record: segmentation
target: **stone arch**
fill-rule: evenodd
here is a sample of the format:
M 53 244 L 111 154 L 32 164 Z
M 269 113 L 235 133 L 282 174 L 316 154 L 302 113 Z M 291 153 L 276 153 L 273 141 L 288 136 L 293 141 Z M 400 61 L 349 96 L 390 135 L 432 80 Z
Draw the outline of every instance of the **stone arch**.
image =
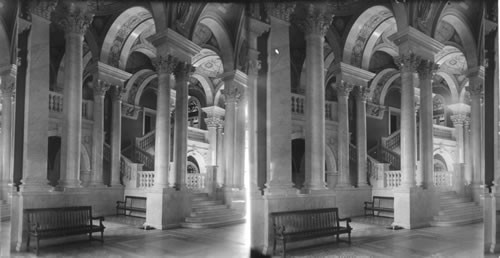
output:
M 215 91 L 216 92 L 215 95 L 213 105 L 220 106 L 218 107 L 224 108 L 223 104 L 219 105 L 220 101 L 224 101 L 225 99 L 224 93 L 223 95 L 222 92 L 224 89 L 224 84 L 222 80 L 217 86 L 216 84 Z
M 438 147 L 434 149 L 433 153 L 433 157 L 437 155 L 440 155 L 443 159 L 448 169 L 448 170 L 453 169 L 453 165 L 455 162 L 455 161 L 451 153 L 449 153 L 449 151 L 442 147 Z
M 204 174 L 206 173 L 206 167 L 207 161 L 206 161 L 204 156 L 197 150 L 193 149 L 189 149 L 187 152 L 187 157 L 191 157 L 190 156 L 198 163 L 199 171 Z
M 217 3 L 208 3 L 205 7 L 200 16 L 196 24 L 200 23 L 208 27 L 211 31 L 217 42 L 219 46 L 219 54 L 221 58 L 223 63 L 224 71 L 231 71 L 235 68 L 234 59 L 233 52 L 234 54 L 233 46 L 230 39 L 228 31 L 222 18 L 213 12 L 209 12 L 206 10 L 213 5 L 219 4 Z
M 369 97 L 371 98 L 373 103 L 377 104 L 384 105 L 385 99 L 389 89 L 392 85 L 394 81 L 400 77 L 400 72 L 393 68 L 387 68 L 382 71 L 375 76 L 371 83 L 370 88 L 370 93 Z
M 467 19 L 462 13 L 454 9 L 451 9 L 446 11 L 441 15 L 440 20 L 444 21 L 448 23 L 453 27 L 460 38 L 462 42 L 461 50 L 463 48 L 467 63 L 468 68 L 478 67 L 477 47 L 474 35 L 467 24 L 468 24 Z
M 124 11 L 115 19 L 107 32 L 102 45 L 100 58 L 101 62 L 105 63 L 114 67 L 121 68 L 125 67 L 126 63 L 122 58 L 124 56 L 129 56 L 130 50 L 134 43 L 143 32 L 151 28 L 151 33 L 155 32 L 153 18 L 151 12 L 147 9 L 141 6 L 134 6 Z
M 206 99 L 205 98 L 206 104 L 207 106 L 211 106 L 214 105 L 214 87 L 212 81 L 207 78 L 206 76 L 196 73 L 195 73 L 191 76 L 194 78 L 199 82 L 203 89 L 205 93 Z
M 362 67 L 362 61 L 367 44 L 372 37 L 376 37 L 376 39 L 372 40 L 373 46 L 380 36 L 379 34 L 373 34 L 380 25 L 385 23 L 389 19 L 394 17 L 393 12 L 387 6 L 377 5 L 369 8 L 362 13 L 356 20 L 350 30 L 345 42 L 343 54 L 342 58 L 343 62 L 360 68 Z M 368 56 L 369 51 L 367 53 Z
M 458 92 L 459 84 L 455 78 L 447 73 L 443 71 L 439 71 L 435 74 L 437 75 L 444 79 L 444 80 L 447 84 L 449 91 L 450 89 L 451 99 L 451 103 L 454 103 L 458 101 L 460 97 Z

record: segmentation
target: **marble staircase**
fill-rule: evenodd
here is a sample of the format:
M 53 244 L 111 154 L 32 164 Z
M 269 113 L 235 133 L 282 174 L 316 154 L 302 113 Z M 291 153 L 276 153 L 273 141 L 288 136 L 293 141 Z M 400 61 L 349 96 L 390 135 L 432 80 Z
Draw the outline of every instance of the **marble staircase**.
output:
M 6 221 L 10 220 L 10 203 L 9 205 L 6 201 L 0 200 L 0 221 Z
M 431 223 L 432 226 L 454 226 L 471 224 L 483 221 L 483 210 L 481 206 L 474 202 L 468 199 L 457 196 L 454 191 L 449 191 L 440 193 L 439 197 L 440 209 L 438 215 L 434 216 L 434 219 Z
M 245 222 L 243 212 L 235 209 L 229 208 L 220 201 L 210 199 L 207 193 L 197 193 L 193 195 L 192 206 L 192 211 L 189 217 L 185 218 L 185 222 L 181 223 L 181 226 L 187 228 L 213 228 L 226 226 L 243 223 Z

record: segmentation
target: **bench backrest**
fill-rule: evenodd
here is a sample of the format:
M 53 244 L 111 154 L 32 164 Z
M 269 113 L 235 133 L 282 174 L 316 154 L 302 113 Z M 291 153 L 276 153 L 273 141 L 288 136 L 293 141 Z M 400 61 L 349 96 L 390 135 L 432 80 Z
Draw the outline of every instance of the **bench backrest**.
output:
M 92 225 L 92 215 L 91 206 L 79 206 L 75 207 L 65 207 L 53 208 L 31 209 L 25 209 L 24 211 L 27 216 L 28 222 L 28 227 L 30 227 L 34 224 L 38 223 L 40 230 L 56 228 L 71 228 L 77 226 L 87 226 Z
M 324 208 L 326 209 L 303 210 L 280 212 L 275 212 L 270 214 L 273 224 L 278 227 L 285 226 L 285 230 L 287 233 L 300 232 L 307 230 L 311 230 L 331 228 L 335 228 L 339 227 L 338 214 L 338 208 Z
M 379 207 L 384 207 L 393 208 L 394 206 L 394 199 L 393 197 L 379 196 L 373 196 L 373 200 L 374 206 Z
M 127 207 L 133 207 L 142 208 L 146 208 L 147 200 L 147 198 L 146 197 L 134 196 L 125 196 L 125 202 Z

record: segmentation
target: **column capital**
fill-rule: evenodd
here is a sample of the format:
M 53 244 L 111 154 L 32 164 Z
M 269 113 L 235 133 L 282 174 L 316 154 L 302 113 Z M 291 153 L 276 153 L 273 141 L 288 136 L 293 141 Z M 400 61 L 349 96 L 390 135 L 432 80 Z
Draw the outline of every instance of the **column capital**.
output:
M 172 74 L 179 63 L 179 59 L 171 55 L 158 55 L 153 61 L 153 65 L 154 65 L 158 73 L 167 74 Z
M 307 37 L 313 35 L 318 35 L 324 37 L 333 19 L 333 9 L 332 5 L 327 3 L 323 4 L 319 4 L 305 3 L 298 6 L 297 11 L 297 15 L 293 18 L 297 24 L 304 32 Z
M 88 28 L 92 22 L 94 15 L 94 10 L 92 10 L 91 6 L 89 1 L 61 1 L 57 9 L 54 13 L 54 19 L 57 24 L 64 30 L 66 34 L 70 33 L 74 33 L 83 36 Z
M 98 79 L 97 78 L 97 83 L 94 83 L 93 87 L 93 93 L 95 98 L 98 97 L 102 97 L 105 95 L 106 91 L 108 91 L 111 86 L 112 85 L 104 80 Z
M 471 112 L 470 111 L 471 109 L 469 105 L 462 103 L 457 103 L 449 105 L 448 104 L 448 108 L 453 114 L 458 115 L 466 115 Z
M 129 73 L 118 68 L 111 66 L 99 61 L 92 63 L 91 68 L 90 68 L 92 72 L 97 74 L 97 79 L 99 80 L 108 82 L 111 85 L 119 85 L 123 86 L 125 82 L 126 81 L 133 75 Z
M 388 37 L 388 39 L 394 42 L 399 48 L 399 53 L 414 53 L 419 56 L 423 58 L 428 60 L 435 61 L 436 55 L 444 48 L 444 44 L 430 37 L 424 33 L 416 29 L 411 26 L 407 26 L 405 29 L 399 30 L 395 33 Z
M 203 107 L 202 110 L 204 112 L 207 114 L 207 117 L 215 117 L 222 118 L 225 114 L 225 110 L 222 108 L 218 106 L 212 106 L 208 107 Z
M 116 85 L 112 85 L 114 89 L 113 90 L 111 93 L 112 95 L 112 100 L 115 101 L 121 101 L 126 91 L 126 88 L 122 86 Z
M 350 92 L 351 92 L 355 85 L 352 84 L 345 81 L 341 81 L 340 83 L 337 83 L 337 85 L 336 89 L 339 96 L 346 96 L 348 97 Z
M 296 4 L 295 3 L 281 2 L 267 2 L 269 3 L 265 3 L 265 8 L 269 16 L 271 16 L 286 22 L 290 22 L 290 16 L 293 12 L 295 8 Z
M 467 130 L 470 126 L 471 119 L 470 116 L 466 116 L 465 120 L 464 121 L 464 125 Z
M 235 86 L 231 87 L 230 87 L 227 89 L 222 90 L 222 92 L 225 96 L 225 99 L 226 103 L 236 103 L 240 100 L 242 93 L 241 95 L 241 90 L 237 87 L 233 87 Z
M 266 23 L 261 21 L 258 19 L 253 17 L 249 17 L 248 19 L 248 23 L 250 34 L 250 40 L 252 37 L 256 38 L 261 35 L 265 32 L 269 30 L 270 26 L 270 25 Z
M 463 126 L 465 122 L 466 118 L 467 120 L 467 115 L 465 114 L 457 114 L 450 116 L 450 117 L 452 121 L 454 126 Z
M 250 58 L 248 61 L 248 73 L 251 74 L 258 74 L 258 72 L 261 68 L 261 61 L 257 58 Z M 250 53 L 253 50 L 249 50 Z M 257 50 L 257 56 L 259 52 Z
M 45 19 L 48 21 L 52 20 L 51 19 L 52 13 L 56 8 L 58 1 L 56 0 L 40 0 L 36 1 L 30 1 L 29 4 L 29 9 L 30 13 L 36 15 Z
M 356 97 L 357 97 L 360 101 L 365 102 L 370 99 L 369 98 L 370 90 L 366 87 L 358 86 L 356 91 L 354 92 Z
M 205 117 L 205 122 L 207 125 L 207 127 L 214 127 L 216 128 L 222 125 L 223 125 L 224 122 L 223 119 L 222 119 L 218 117 L 207 117 L 206 119 Z
M 399 56 L 395 57 L 395 62 L 398 66 L 403 72 L 416 72 L 422 60 L 421 57 L 413 53 L 409 52 L 409 53 L 400 54 Z
M 482 82 L 479 82 L 479 80 L 474 80 L 474 82 L 469 81 L 469 86 L 466 88 L 467 90 L 470 94 L 471 98 L 472 98 L 476 97 L 481 98 L 483 94 L 483 87 Z
M 179 62 L 176 66 L 173 72 L 176 79 L 177 80 L 187 79 L 188 78 L 194 73 L 195 69 L 190 63 L 183 62 Z
M 432 77 L 438 68 L 438 66 L 435 62 L 428 60 L 422 59 L 420 63 L 417 68 L 417 71 L 419 75 L 420 79 L 432 79 Z
M 351 65 L 343 62 L 339 62 L 337 69 L 336 67 L 336 72 L 340 72 L 340 77 L 342 81 L 345 81 L 351 84 L 356 85 L 362 87 L 368 87 L 369 85 L 369 81 L 370 81 L 374 78 L 376 74 L 360 68 Z
M 169 28 L 165 30 L 157 33 L 147 38 L 147 40 L 151 42 L 151 44 L 155 46 L 157 50 L 157 55 L 160 56 L 173 55 L 180 61 L 188 63 L 192 63 L 193 57 L 201 51 L 201 47 L 196 44 L 175 31 Z

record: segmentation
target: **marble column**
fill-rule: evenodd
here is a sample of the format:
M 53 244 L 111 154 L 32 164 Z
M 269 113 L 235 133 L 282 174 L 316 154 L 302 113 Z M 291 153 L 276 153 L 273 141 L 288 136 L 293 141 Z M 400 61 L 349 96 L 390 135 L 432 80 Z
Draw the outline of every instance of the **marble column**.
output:
M 453 182 L 453 188 L 458 196 L 463 196 L 464 192 L 464 166 L 465 168 L 464 161 L 464 122 L 466 118 L 466 114 L 462 113 L 456 113 L 451 116 L 452 121 L 455 128 L 456 137 L 457 141 L 456 155 L 456 164 L 454 164 L 454 170 L 452 184 Z
M 305 12 L 297 21 L 300 28 L 304 31 L 306 42 L 306 83 L 308 86 L 306 91 L 305 102 L 305 169 L 306 173 L 304 187 L 307 191 L 322 190 L 326 189 L 325 176 L 325 89 L 324 80 L 325 76 L 324 71 L 324 37 L 333 18 L 332 10 L 326 6 L 307 3 L 302 11 Z
M 368 187 L 367 176 L 367 143 L 366 120 L 366 102 L 368 98 L 369 90 L 365 87 L 358 87 L 358 89 L 356 92 L 356 103 L 357 107 L 356 112 L 356 120 L 357 151 L 358 180 L 357 185 L 359 187 Z
M 470 118 L 468 115 L 464 121 L 464 136 L 465 146 L 464 150 L 465 170 L 464 174 L 465 184 L 469 186 L 472 182 L 472 155 L 473 155 L 471 147 L 470 126 Z
M 292 158 L 291 141 L 291 99 L 291 73 L 289 33 L 290 21 L 290 15 L 294 8 L 294 4 L 272 4 L 270 3 L 266 5 L 269 14 L 270 26 L 270 31 L 267 48 L 268 56 L 268 62 L 266 99 L 266 115 L 267 125 L 266 134 L 267 144 L 266 149 L 267 159 L 267 179 L 265 191 L 265 195 L 280 194 L 285 194 L 288 192 L 295 192 L 292 182 L 291 163 Z
M 351 84 L 344 81 L 339 81 L 341 82 L 337 82 L 337 98 L 338 102 L 337 106 L 338 112 L 338 129 L 337 133 L 338 157 L 338 163 L 339 177 L 338 182 L 336 188 L 342 188 L 351 187 L 350 177 L 349 158 L 349 140 L 350 138 L 349 133 L 348 110 L 348 102 L 349 94 L 354 86 Z
M 176 84 L 176 98 L 174 144 L 174 169 L 176 176 L 175 188 L 178 190 L 186 190 L 187 157 L 188 123 L 188 80 L 194 68 L 188 63 L 180 62 L 174 71 L 174 73 Z
M 13 186 L 14 181 L 13 176 L 13 172 L 11 163 L 12 135 L 13 137 L 12 126 L 12 100 L 15 93 L 16 77 L 16 70 L 15 66 L 9 65 L 9 66 L 4 73 L 2 70 L 0 87 L 2 108 L 1 114 L 2 118 L 1 123 L 2 145 L 2 172 L 0 176 L 0 187 L 7 189 L 9 185 Z M 7 196 L 2 196 L 6 191 L 2 189 L 0 192 L 0 203 L 2 199 L 6 199 Z
M 92 21 L 94 15 L 90 11 L 89 3 L 85 1 L 80 2 L 74 1 L 64 2 L 66 14 L 61 13 L 57 22 L 64 30 L 66 39 L 65 50 L 64 93 L 62 126 L 63 130 L 61 142 L 61 174 L 59 182 L 60 187 L 70 188 L 81 187 L 80 176 L 80 158 L 82 114 L 82 102 L 83 46 L 83 37 L 88 27 Z
M 417 68 L 420 64 L 421 60 L 420 57 L 412 53 L 404 53 L 398 57 L 398 64 L 400 65 L 402 90 L 401 95 L 401 168 L 402 178 L 401 187 L 408 188 L 416 186 L 415 174 L 416 164 L 415 135 L 416 131 L 415 110 L 415 106 L 414 99 L 415 91 L 414 87 L 418 82 L 416 75 Z
M 121 132 L 122 128 L 121 124 L 122 120 L 122 98 L 125 92 L 125 88 L 121 86 L 114 86 L 112 94 L 112 113 L 111 136 L 111 181 L 110 186 L 121 186 L 121 176 L 120 172 L 121 166 Z
M 225 143 L 224 129 L 225 119 L 220 122 L 217 128 L 217 165 L 218 169 L 216 175 L 216 180 L 217 188 L 222 188 L 224 184 L 225 180 L 225 153 L 224 149 Z
M 225 117 L 224 134 L 224 140 L 225 162 L 225 170 L 224 185 L 227 190 L 234 188 L 234 174 L 235 170 L 234 165 L 235 131 L 236 107 L 237 103 L 240 99 L 241 95 L 241 91 L 235 84 L 232 78 L 225 78 L 224 83 L 224 88 L 223 93 L 225 96 L 226 107 L 225 105 L 226 113 Z
M 420 168 L 422 175 L 422 180 L 417 180 L 417 185 L 429 188 L 434 186 L 434 164 L 433 152 L 434 148 L 433 135 L 433 108 L 432 85 L 432 78 L 437 66 L 434 62 L 427 60 L 423 60 L 418 68 L 419 77 L 420 81 L 419 85 L 420 93 L 420 109 L 419 113 L 420 131 L 419 141 L 420 155 Z
M 168 188 L 169 184 L 168 180 L 170 171 L 169 172 L 170 156 L 170 132 L 171 128 L 170 115 L 171 88 L 172 80 L 172 74 L 178 62 L 178 61 L 175 57 L 168 55 L 159 55 L 154 63 L 158 74 L 158 82 L 157 105 L 156 117 L 155 138 L 155 162 L 154 166 L 155 172 L 155 178 L 154 187 L 160 189 Z
M 94 83 L 93 88 L 94 97 L 93 116 L 94 120 L 92 136 L 92 174 L 90 184 L 92 186 L 104 186 L 103 177 L 103 155 L 104 133 L 104 99 L 106 91 L 110 88 L 110 84 L 102 80 L 97 79 Z
M 234 185 L 235 189 L 244 189 L 245 161 L 246 135 L 246 119 L 246 108 L 248 105 L 248 90 L 245 84 L 245 87 L 242 87 L 241 98 L 238 102 L 236 107 L 235 116 L 235 133 L 234 174 Z
M 257 129 L 258 113 L 257 109 L 258 107 L 257 94 L 258 84 L 257 86 L 258 78 L 258 73 L 260 69 L 259 51 L 256 49 L 258 48 L 257 39 L 260 35 L 269 29 L 269 24 L 267 24 L 254 17 L 248 17 L 248 60 L 248 79 L 247 83 L 248 87 L 247 93 L 248 101 L 248 117 L 247 121 L 248 125 L 248 144 L 249 162 L 248 166 L 250 177 L 250 189 L 251 195 L 259 196 L 260 194 L 258 183 L 258 164 L 259 162 L 257 153 L 259 148 L 258 143 L 258 127 Z
M 469 78 L 469 83 L 468 90 L 470 94 L 471 100 L 471 119 L 470 123 L 471 129 L 472 157 L 472 169 L 473 173 L 472 182 L 472 187 L 478 189 L 483 182 L 481 180 L 481 120 L 481 107 L 482 87 L 482 83 L 479 77 Z

